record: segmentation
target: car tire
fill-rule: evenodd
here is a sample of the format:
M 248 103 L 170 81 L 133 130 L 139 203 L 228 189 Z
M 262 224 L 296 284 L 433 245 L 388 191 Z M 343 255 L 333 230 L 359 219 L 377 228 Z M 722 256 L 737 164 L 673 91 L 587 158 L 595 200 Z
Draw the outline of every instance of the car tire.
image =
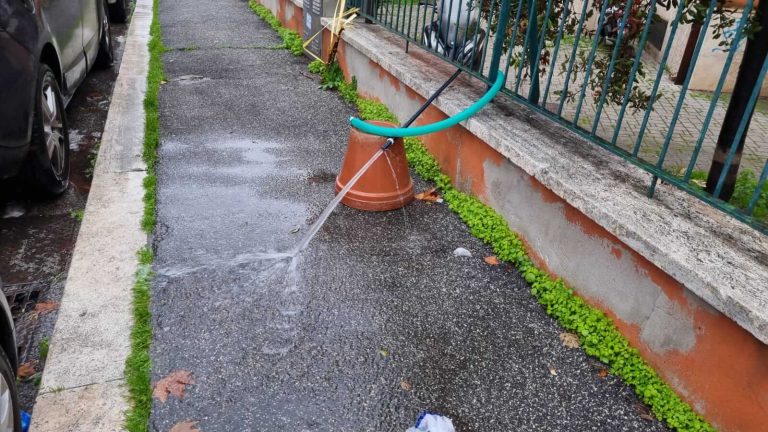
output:
M 108 18 L 106 9 L 108 5 L 106 1 L 104 1 L 105 9 L 102 18 L 102 33 L 99 44 L 99 50 L 95 62 L 95 66 L 102 69 L 110 68 L 113 64 L 114 60 L 113 41 L 111 31 L 110 19 Z
M 113 4 L 108 4 L 109 19 L 113 22 L 119 23 L 123 23 L 127 22 L 129 11 L 129 0 L 118 0 Z
M 69 158 L 70 154 L 68 130 L 63 100 L 55 75 L 47 65 L 42 64 L 39 70 L 32 129 L 32 136 L 30 148 L 29 171 L 30 180 L 42 194 L 51 197 L 59 196 L 67 189 L 69 182 Z
M 4 351 L 0 348 L 0 432 L 21 432 L 21 423 L 20 408 L 16 386 L 16 378 L 8 358 Z M 7 416 L 3 416 L 6 413 L 4 405 L 9 403 L 11 409 L 7 411 Z

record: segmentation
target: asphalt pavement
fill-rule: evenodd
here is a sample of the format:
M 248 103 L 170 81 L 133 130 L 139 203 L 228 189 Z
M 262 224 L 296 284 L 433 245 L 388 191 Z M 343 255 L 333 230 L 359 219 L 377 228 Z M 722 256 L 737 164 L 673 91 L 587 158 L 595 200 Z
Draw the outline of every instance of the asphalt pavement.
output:
M 342 160 L 348 133 L 347 118 L 355 112 L 333 93 L 319 89 L 317 79 L 306 72 L 308 60 L 274 48 L 282 42 L 242 1 L 160 0 L 160 14 L 164 43 L 172 49 L 163 56 L 168 81 L 160 91 L 161 144 L 158 171 L 158 226 L 153 241 L 156 258 L 152 297 L 154 339 L 151 350 L 153 383 L 176 371 L 190 371 L 194 380 L 182 398 L 155 399 L 150 420 L 151 431 L 167 431 L 180 421 L 196 421 L 201 431 L 406 431 L 423 409 L 449 415 L 460 432 L 531 430 L 562 431 L 588 430 L 633 431 L 665 430 L 620 380 L 600 372 L 605 367 L 578 350 L 562 345 L 559 326 L 539 307 L 521 276 L 507 265 L 490 266 L 482 258 L 491 254 L 444 204 L 413 203 L 403 210 L 370 213 L 339 206 L 299 260 L 297 286 L 288 283 L 287 262 L 263 255 L 287 250 L 296 243 L 334 195 L 334 179 Z M 460 246 L 472 252 L 472 257 L 455 257 L 452 252 Z M 416 189 L 429 187 L 417 178 Z

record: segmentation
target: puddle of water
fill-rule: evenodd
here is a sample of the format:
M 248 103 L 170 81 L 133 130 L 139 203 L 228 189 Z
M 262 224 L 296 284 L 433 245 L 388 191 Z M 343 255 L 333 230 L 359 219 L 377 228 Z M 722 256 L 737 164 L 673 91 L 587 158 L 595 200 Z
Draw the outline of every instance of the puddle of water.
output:
M 184 85 L 207 81 L 211 79 L 209 78 L 197 75 L 184 75 L 173 79 L 171 81 Z

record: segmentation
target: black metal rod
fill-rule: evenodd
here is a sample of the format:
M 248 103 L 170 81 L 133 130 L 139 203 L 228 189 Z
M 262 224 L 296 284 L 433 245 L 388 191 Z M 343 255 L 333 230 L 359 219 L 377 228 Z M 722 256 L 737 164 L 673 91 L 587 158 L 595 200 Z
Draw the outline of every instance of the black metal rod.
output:
M 760 2 L 757 9 L 757 14 L 760 31 L 747 40 L 744 54 L 720 132 L 707 178 L 705 190 L 711 194 L 716 191 L 720 176 L 726 171 L 726 177 L 719 196 L 714 196 L 728 202 L 733 194 L 749 126 L 754 110 L 747 113 L 746 109 L 753 90 L 757 83 L 764 61 L 768 55 L 768 0 Z M 746 127 L 739 143 L 734 143 L 740 123 L 743 117 L 748 117 Z M 726 166 L 729 153 L 732 145 L 736 145 L 736 151 L 730 165 Z M 733 40 L 731 49 L 736 49 L 737 41 Z
M 461 73 L 463 69 L 457 69 L 425 102 L 402 126 L 402 128 L 406 128 L 410 126 L 435 100 Z M 381 148 L 383 150 L 387 149 L 394 143 L 394 139 L 389 137 Z

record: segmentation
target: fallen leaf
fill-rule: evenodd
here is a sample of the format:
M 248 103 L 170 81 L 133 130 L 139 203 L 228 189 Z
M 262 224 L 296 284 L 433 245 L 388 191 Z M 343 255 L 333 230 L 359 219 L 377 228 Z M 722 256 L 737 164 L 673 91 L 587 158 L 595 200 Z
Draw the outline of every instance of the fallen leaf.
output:
M 501 263 L 500 262 L 497 257 L 492 255 L 493 256 L 488 256 L 484 258 L 484 260 L 487 264 L 492 265 L 498 265 Z
M 608 370 L 603 368 L 598 371 L 598 375 L 600 378 L 604 378 L 608 376 Z
M 301 228 L 297 227 L 290 230 L 290 232 L 291 234 L 295 234 L 299 232 Z
M 59 306 L 59 302 L 49 301 L 42 301 L 35 304 L 35 311 L 41 314 L 47 313 L 56 310 Z
M 20 365 L 17 371 L 17 377 L 22 380 L 26 379 L 34 375 L 36 371 L 37 362 L 33 360 Z
M 379 350 L 379 354 L 383 357 L 387 357 L 389 354 L 388 350 L 384 348 L 382 348 Z
M 163 80 L 161 80 L 160 83 L 162 85 L 167 84 L 167 81 Z
M 643 419 L 651 421 L 655 420 L 655 419 L 652 415 L 648 414 L 642 414 L 639 416 Z
M 415 199 L 421 200 L 429 202 L 443 202 L 440 196 L 437 192 L 436 188 L 432 188 L 425 191 L 414 195 Z
M 549 370 L 551 375 L 556 376 L 557 376 L 557 371 L 553 366 L 549 366 Z
M 412 389 L 412 385 L 407 381 L 404 380 L 400 382 L 400 384 L 401 388 L 405 391 L 411 391 Z
M 185 421 L 175 424 L 170 430 L 170 432 L 189 432 L 200 431 L 197 427 L 197 421 L 191 421 L 187 420 L 189 421 Z
M 559 337 L 563 344 L 565 346 L 569 348 L 578 348 L 580 345 L 578 336 L 572 333 L 564 332 L 559 334 Z
M 177 397 L 183 399 L 185 392 L 186 386 L 195 383 L 191 372 L 182 370 L 172 372 L 167 376 L 156 383 L 153 392 L 153 396 L 162 402 L 166 402 L 169 394 Z

